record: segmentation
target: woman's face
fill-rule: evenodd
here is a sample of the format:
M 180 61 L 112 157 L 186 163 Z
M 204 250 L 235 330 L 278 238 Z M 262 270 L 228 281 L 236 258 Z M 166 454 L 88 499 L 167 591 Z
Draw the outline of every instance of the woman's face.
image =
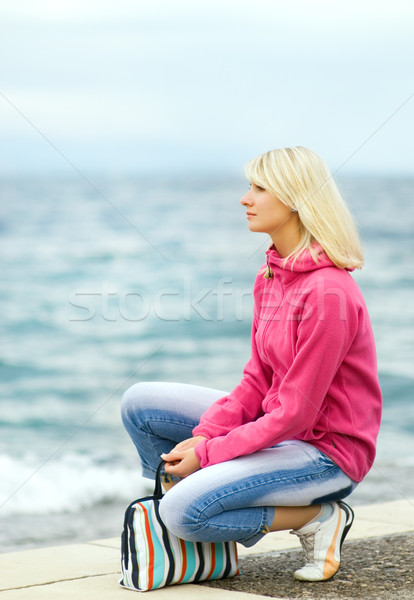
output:
M 292 209 L 288 207 L 279 200 L 273 196 L 266 190 L 252 183 L 248 192 L 242 198 L 240 202 L 246 209 L 246 215 L 249 222 L 249 227 L 250 231 L 267 233 L 271 236 L 279 232 L 295 213 L 292 213 Z

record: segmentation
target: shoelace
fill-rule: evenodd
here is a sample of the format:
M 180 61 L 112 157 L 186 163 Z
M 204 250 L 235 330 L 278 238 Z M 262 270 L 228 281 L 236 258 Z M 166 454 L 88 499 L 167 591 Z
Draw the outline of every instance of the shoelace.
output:
M 300 534 L 294 531 L 289 532 L 298 536 L 304 552 L 306 564 L 313 564 L 314 560 L 313 552 L 314 548 L 315 540 L 315 533 Z

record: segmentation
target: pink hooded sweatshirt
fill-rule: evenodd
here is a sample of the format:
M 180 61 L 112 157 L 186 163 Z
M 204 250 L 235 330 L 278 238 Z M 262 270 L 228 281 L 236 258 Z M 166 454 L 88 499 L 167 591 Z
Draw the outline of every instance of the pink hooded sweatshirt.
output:
M 270 447 L 288 439 L 302 440 L 316 447 L 328 456 L 355 482 L 360 482 L 372 466 L 375 456 L 376 440 L 380 425 L 382 401 L 378 379 L 374 338 L 366 306 L 360 290 L 348 271 L 336 267 L 318 245 L 314 248 L 319 252 L 317 264 L 308 250 L 292 265 L 292 260 L 285 265 L 273 245 L 267 252 L 267 262 L 273 272 L 273 278 L 264 279 L 262 268 L 257 275 L 254 287 L 254 310 L 251 357 L 244 369 L 242 381 L 231 393 L 215 402 L 203 415 L 193 434 L 206 437 L 194 448 L 202 468 Z

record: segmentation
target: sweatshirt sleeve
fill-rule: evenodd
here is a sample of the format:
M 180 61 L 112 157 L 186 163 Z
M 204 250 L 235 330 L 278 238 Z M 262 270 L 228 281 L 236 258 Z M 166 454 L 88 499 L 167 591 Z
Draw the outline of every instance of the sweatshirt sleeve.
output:
M 209 439 L 225 436 L 234 429 L 258 418 L 261 413 L 262 402 L 269 388 L 271 377 L 271 372 L 266 370 L 259 357 L 255 339 L 257 327 L 257 316 L 253 318 L 251 337 L 251 358 L 244 367 L 242 380 L 231 393 L 212 404 L 203 414 L 198 425 L 193 429 L 193 436 L 201 435 Z
M 217 436 L 199 443 L 195 448 L 201 467 L 225 461 L 269 447 L 287 439 L 291 439 L 312 427 L 318 419 L 322 405 L 337 371 L 349 350 L 358 329 L 358 308 L 344 289 L 346 299 L 345 303 L 339 303 L 337 295 L 327 295 L 324 299 L 323 315 L 321 313 L 316 292 L 310 294 L 307 301 L 312 308 L 309 316 L 302 314 L 302 320 L 298 323 L 296 345 L 294 359 L 278 385 L 270 386 L 262 404 L 264 411 L 256 420 L 252 414 L 249 422 L 240 420 L 239 426 L 229 431 L 224 429 Z M 208 418 L 221 416 L 218 409 L 217 413 L 211 413 Z M 248 399 L 243 395 L 243 402 Z

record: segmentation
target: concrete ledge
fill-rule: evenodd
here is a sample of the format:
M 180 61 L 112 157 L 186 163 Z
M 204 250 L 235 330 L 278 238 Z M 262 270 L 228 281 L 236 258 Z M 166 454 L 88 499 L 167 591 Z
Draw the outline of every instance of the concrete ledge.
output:
M 0 555 L 0 570 L 1 574 L 0 591 L 52 583 L 60 581 L 71 580 L 101 575 L 111 574 L 115 577 L 119 571 L 120 553 L 119 549 L 103 547 L 93 544 L 80 544 L 38 549 Z
M 117 583 L 120 572 L 120 537 L 88 542 L 90 543 L 31 550 L 0 555 L 0 600 L 73 599 L 100 600 L 122 598 L 128 598 L 129 591 L 121 588 Z M 414 531 L 414 498 L 355 508 L 355 523 L 347 539 L 361 539 Z M 214 596 L 224 600 L 252 600 L 252 594 L 197 586 L 189 584 L 164 588 L 150 593 L 153 598 L 162 597 L 166 600 L 175 598 L 208 599 Z M 268 535 L 251 549 L 239 548 L 241 557 L 256 554 L 286 550 L 300 547 L 297 537 L 285 531 Z M 264 600 L 264 596 L 257 595 L 255 597 Z
M 117 585 L 116 580 L 113 575 L 104 575 L 104 576 L 65 581 L 34 587 L 9 590 L 1 593 L 1 600 L 93 600 L 126 600 L 136 597 L 132 591 L 123 589 Z M 179 599 L 186 600 L 211 600 L 216 597 L 222 600 L 252 600 L 253 597 L 260 600 L 269 600 L 268 596 L 253 596 L 249 593 L 219 590 L 187 584 L 168 587 L 152 591 L 148 597 L 155 600 L 175 600 Z

